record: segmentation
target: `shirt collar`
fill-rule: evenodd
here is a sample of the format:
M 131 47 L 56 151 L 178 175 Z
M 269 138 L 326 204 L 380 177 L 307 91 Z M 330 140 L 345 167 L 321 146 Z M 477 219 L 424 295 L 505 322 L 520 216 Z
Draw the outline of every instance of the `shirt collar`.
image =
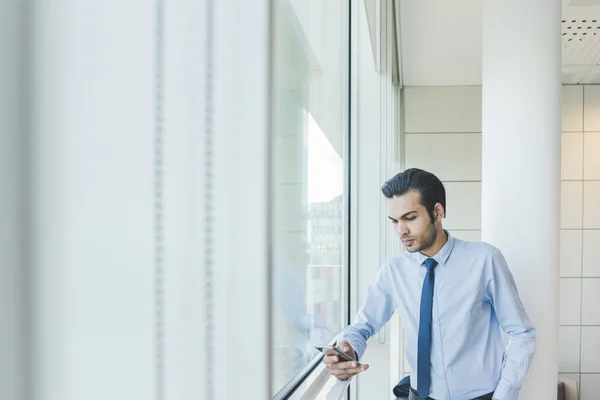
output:
M 429 258 L 433 258 L 438 264 L 444 264 L 447 260 L 451 253 L 453 249 L 455 240 L 449 233 L 448 231 L 444 230 L 447 236 L 447 241 L 444 245 L 433 257 L 429 257 L 425 255 L 420 252 L 414 253 L 410 253 L 408 254 L 422 266 L 423 262 Z M 405 250 L 405 252 L 409 252 Z

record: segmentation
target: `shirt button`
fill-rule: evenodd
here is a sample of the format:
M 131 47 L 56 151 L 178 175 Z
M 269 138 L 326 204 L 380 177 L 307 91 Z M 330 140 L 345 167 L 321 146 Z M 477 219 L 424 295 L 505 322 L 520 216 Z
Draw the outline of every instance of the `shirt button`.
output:
M 438 355 L 441 356 L 441 352 L 438 352 Z

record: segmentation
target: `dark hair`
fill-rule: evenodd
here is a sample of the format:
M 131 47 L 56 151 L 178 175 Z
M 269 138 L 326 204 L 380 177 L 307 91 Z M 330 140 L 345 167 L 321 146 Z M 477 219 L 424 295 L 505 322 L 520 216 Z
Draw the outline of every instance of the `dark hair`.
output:
M 386 198 L 390 199 L 396 196 L 401 196 L 410 191 L 418 191 L 420 194 L 420 202 L 427 210 L 433 219 L 433 211 L 436 203 L 440 203 L 446 211 L 446 196 L 445 189 L 441 181 L 432 173 L 416 168 L 410 168 L 396 175 L 387 181 L 382 187 L 382 192 Z

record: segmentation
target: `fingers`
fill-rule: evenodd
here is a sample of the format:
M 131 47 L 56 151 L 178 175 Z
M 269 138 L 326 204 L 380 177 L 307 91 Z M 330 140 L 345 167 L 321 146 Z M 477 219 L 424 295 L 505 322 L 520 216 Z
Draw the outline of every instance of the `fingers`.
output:
M 326 364 L 335 364 L 333 363 L 347 364 L 347 368 L 351 367 L 349 364 L 353 362 L 356 363 L 356 361 L 347 361 L 343 359 L 339 359 L 341 358 L 334 352 L 333 352 L 329 354 L 331 355 L 327 355 L 323 357 L 323 362 Z
M 361 365 L 356 361 L 347 361 L 340 357 L 340 356 L 335 350 L 327 350 L 323 358 L 323 362 L 330 371 L 330 373 L 340 380 L 346 380 L 355 375 L 365 371 L 370 367 L 367 364 Z M 356 353 L 347 342 L 341 340 L 338 344 L 339 350 L 356 358 Z
M 363 370 L 359 367 L 356 368 L 348 369 L 340 369 L 334 368 L 330 370 L 332 375 L 336 376 L 349 375 L 351 376 L 359 373 Z
M 356 361 L 341 361 L 338 356 L 327 356 L 323 358 L 323 362 L 327 365 L 335 368 L 336 369 L 346 369 L 355 368 L 359 366 L 358 362 Z
M 353 348 L 351 347 L 350 343 L 344 340 L 342 340 L 337 343 L 337 347 L 344 352 L 354 357 L 355 357 L 355 352 Z
M 331 370 L 331 368 L 338 369 L 347 369 L 356 368 L 360 366 L 358 362 L 356 361 L 344 361 L 340 360 L 338 356 L 325 356 L 323 359 L 323 363 L 325 363 Z
M 334 355 L 330 355 L 332 356 L 326 356 L 323 358 L 323 362 L 326 364 L 331 364 L 338 363 L 340 358 Z
M 335 368 L 330 370 L 330 373 L 340 380 L 346 380 L 353 376 L 365 371 L 369 368 L 368 364 L 366 364 L 359 367 L 346 369 L 337 369 Z
M 350 355 L 353 357 L 355 357 L 355 353 L 353 349 L 346 343 L 348 342 L 341 342 L 340 350 L 341 350 L 345 353 Z
M 359 366 L 358 362 L 354 361 L 344 361 L 336 363 L 335 364 L 335 369 L 350 369 L 359 367 Z

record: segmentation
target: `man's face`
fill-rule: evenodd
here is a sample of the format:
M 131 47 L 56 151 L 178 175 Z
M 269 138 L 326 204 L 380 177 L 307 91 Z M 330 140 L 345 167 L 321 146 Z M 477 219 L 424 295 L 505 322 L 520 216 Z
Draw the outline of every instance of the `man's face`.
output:
M 388 199 L 388 215 L 394 226 L 395 231 L 402 241 L 405 247 L 409 252 L 413 253 L 425 250 L 429 248 L 434 244 L 437 234 L 437 225 L 435 220 L 433 221 L 426 209 L 420 202 L 420 193 L 415 191 L 410 191 L 401 196 L 395 196 L 391 199 Z M 437 204 L 433 214 L 439 213 L 441 209 L 441 205 Z

